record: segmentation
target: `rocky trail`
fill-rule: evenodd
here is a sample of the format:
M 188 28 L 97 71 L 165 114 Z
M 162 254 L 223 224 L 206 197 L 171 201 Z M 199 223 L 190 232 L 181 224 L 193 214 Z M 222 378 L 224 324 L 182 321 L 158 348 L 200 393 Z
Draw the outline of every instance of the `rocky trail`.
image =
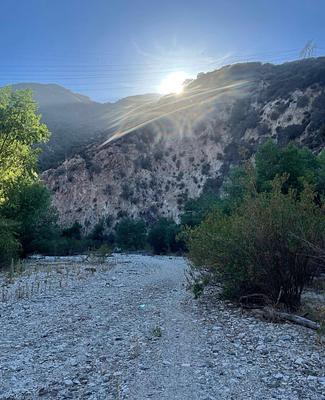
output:
M 188 400 L 257 399 L 316 400 L 325 399 L 324 352 L 316 333 L 301 326 L 265 323 L 216 298 L 213 293 L 207 293 L 197 300 L 185 290 L 185 277 L 186 261 L 180 257 L 156 257 L 136 255 L 114 255 L 106 265 L 92 267 L 82 262 L 54 267 L 46 272 L 25 273 L 8 283 L 4 277 L 0 278 L 2 289 L 0 305 L 0 399 L 63 399 Z

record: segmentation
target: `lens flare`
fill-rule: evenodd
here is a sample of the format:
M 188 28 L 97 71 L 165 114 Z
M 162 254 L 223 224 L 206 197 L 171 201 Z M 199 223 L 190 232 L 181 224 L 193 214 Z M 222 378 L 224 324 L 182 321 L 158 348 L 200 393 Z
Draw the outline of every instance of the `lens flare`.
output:
M 156 100 L 149 100 L 140 106 L 134 106 L 110 116 L 110 126 L 107 127 L 114 131 L 107 140 L 98 147 L 101 148 L 106 146 L 113 141 L 118 139 L 132 132 L 150 125 L 151 129 L 155 131 L 158 129 L 164 135 L 160 121 L 165 121 L 162 125 L 176 134 L 182 136 L 191 134 L 199 122 L 209 119 L 209 113 L 215 111 L 216 103 L 220 108 L 225 102 L 225 98 L 240 98 L 251 84 L 247 81 L 239 81 L 231 83 L 229 82 L 223 86 L 215 87 L 207 89 L 198 85 L 194 85 L 187 86 L 182 96 L 164 96 Z
M 179 72 L 174 72 L 168 75 L 161 83 L 158 89 L 158 92 L 163 95 L 170 94 L 181 94 L 183 91 L 184 85 L 184 81 L 189 78 L 188 74 L 182 71 L 177 71 Z

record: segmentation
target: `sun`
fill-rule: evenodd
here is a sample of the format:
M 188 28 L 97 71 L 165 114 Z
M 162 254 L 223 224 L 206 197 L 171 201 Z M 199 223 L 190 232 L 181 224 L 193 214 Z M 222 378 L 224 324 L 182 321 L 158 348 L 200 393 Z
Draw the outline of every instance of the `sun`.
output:
M 161 83 L 158 90 L 160 94 L 179 94 L 183 92 L 184 86 L 184 81 L 189 78 L 188 74 L 182 71 L 177 71 L 179 72 L 174 72 L 168 75 Z

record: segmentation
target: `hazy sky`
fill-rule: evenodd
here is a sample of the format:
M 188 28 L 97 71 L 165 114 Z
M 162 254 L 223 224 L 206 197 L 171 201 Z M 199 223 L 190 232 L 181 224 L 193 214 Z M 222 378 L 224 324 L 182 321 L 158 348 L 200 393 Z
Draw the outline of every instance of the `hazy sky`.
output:
M 156 91 L 161 80 L 172 71 L 184 71 L 194 76 L 201 71 L 213 70 L 218 66 L 236 61 L 257 60 L 278 62 L 297 58 L 301 49 L 308 40 L 313 40 L 317 46 L 315 55 L 325 54 L 325 0 L 115 0 L 0 0 L 0 84 L 26 81 L 59 83 L 72 90 L 80 92 L 100 101 L 111 101 L 130 95 Z

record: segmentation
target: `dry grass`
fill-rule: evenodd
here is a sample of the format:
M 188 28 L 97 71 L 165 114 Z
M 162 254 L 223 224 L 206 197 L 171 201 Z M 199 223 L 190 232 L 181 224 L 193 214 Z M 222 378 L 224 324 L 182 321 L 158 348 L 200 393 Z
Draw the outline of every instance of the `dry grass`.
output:
M 320 276 L 315 279 L 310 286 L 306 291 L 303 296 L 301 309 L 300 310 L 300 314 L 305 316 L 310 319 L 316 322 L 320 323 L 320 328 L 318 331 L 321 343 L 325 343 L 325 276 Z
M 12 302 L 16 300 L 32 298 L 36 296 L 49 294 L 55 290 L 59 290 L 74 284 L 77 282 L 88 278 L 96 273 L 103 273 L 111 269 L 114 263 L 113 261 L 107 261 L 101 258 L 92 257 L 85 262 L 65 261 L 62 259 L 55 260 L 50 262 L 45 260 L 31 260 L 12 264 L 8 271 L 0 273 L 0 302 Z

